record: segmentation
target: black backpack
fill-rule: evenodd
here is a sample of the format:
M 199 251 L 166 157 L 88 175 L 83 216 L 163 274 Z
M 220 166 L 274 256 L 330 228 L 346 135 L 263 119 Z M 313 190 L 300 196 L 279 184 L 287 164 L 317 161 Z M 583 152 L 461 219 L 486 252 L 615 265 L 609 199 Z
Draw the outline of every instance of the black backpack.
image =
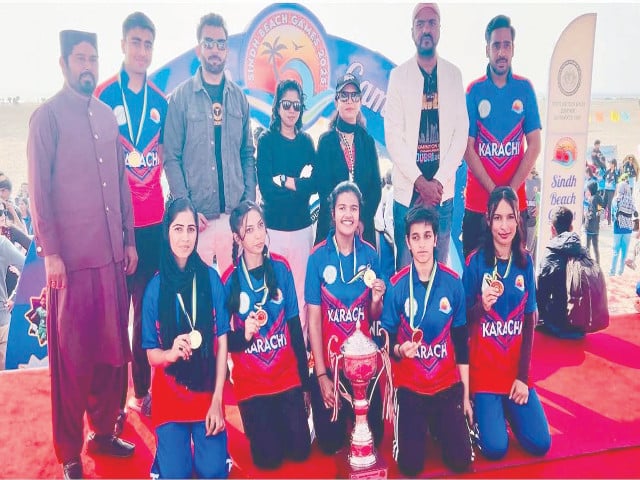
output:
M 586 333 L 593 333 L 607 328 L 609 324 L 609 316 L 606 284 L 604 275 L 599 265 L 586 254 L 568 258 L 566 273 L 568 324 Z

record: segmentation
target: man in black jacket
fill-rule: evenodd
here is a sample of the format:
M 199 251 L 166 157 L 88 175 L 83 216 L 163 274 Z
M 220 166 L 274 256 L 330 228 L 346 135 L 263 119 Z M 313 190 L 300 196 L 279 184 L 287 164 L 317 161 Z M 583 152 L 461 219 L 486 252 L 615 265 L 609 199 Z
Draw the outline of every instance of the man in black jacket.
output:
M 578 339 L 584 337 L 584 332 L 568 324 L 567 313 L 566 267 L 569 258 L 589 254 L 581 245 L 579 235 L 572 230 L 573 213 L 565 207 L 558 207 L 552 214 L 552 237 L 546 248 L 538 279 L 537 298 L 540 320 L 539 329 L 560 338 Z

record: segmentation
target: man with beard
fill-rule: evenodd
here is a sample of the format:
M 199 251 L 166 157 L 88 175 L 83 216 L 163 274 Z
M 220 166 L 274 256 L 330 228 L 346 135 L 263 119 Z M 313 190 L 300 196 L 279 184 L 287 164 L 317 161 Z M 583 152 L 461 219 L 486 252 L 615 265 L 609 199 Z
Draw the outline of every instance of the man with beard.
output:
M 121 147 L 118 142 L 118 128 L 111 109 L 92 95 L 98 74 L 97 38 L 93 33 L 68 30 L 60 32 L 61 53 L 60 64 L 65 78 L 64 88 L 34 112 L 30 122 L 27 150 L 31 204 L 37 251 L 44 259 L 48 292 L 47 330 L 52 403 L 53 439 L 56 456 L 63 465 L 64 478 L 83 478 L 80 456 L 83 445 L 83 419 L 85 410 L 92 430 L 88 442 L 89 452 L 124 457 L 134 454 L 134 445 L 115 436 L 113 429 L 119 409 L 122 382 L 131 355 L 127 333 L 128 307 L 125 274 L 133 274 L 137 265 L 131 199 Z
M 165 96 L 147 77 L 147 70 L 152 60 L 155 37 L 155 25 L 143 12 L 134 12 L 123 21 L 121 47 L 125 57 L 120 71 L 97 88 L 96 96 L 112 108 L 119 127 L 119 139 L 125 160 L 127 176 L 132 196 L 136 245 L 139 253 L 139 261 L 136 273 L 128 278 L 128 291 L 133 305 L 132 376 L 135 397 L 126 402 L 128 381 L 126 376 L 123 385 L 121 408 L 115 432 L 120 432 L 126 417 L 125 407 L 149 416 L 151 407 L 151 397 L 149 393 L 151 378 L 151 371 L 145 350 L 141 348 L 142 299 L 147 285 L 159 267 L 162 217 L 164 213 L 164 201 L 161 183 L 162 163 L 162 133 L 167 107 Z
M 469 136 L 465 158 L 468 164 L 468 168 L 463 225 L 463 248 L 465 257 L 480 244 L 486 225 L 486 208 L 489 195 L 496 186 L 510 186 L 518 193 L 520 214 L 525 243 L 526 237 L 527 203 L 525 189 L 525 181 L 534 164 L 540 151 L 541 139 L 541 124 L 535 92 L 529 80 L 511 73 L 511 63 L 514 53 L 515 30 L 508 16 L 498 15 L 489 22 L 485 31 L 486 55 L 489 61 L 485 75 L 471 83 L 467 90 L 467 105 L 469 120 Z
M 397 270 L 410 263 L 410 254 L 405 242 L 405 215 L 411 206 L 436 207 L 441 222 L 437 240 L 436 257 L 439 262 L 447 263 L 449 249 L 456 171 L 461 163 L 466 146 L 468 124 L 461 73 L 456 66 L 439 56 L 436 51 L 440 35 L 440 10 L 436 3 L 418 3 L 413 12 L 412 36 L 417 50 L 417 55 L 392 70 L 389 79 L 384 119 L 386 145 L 393 163 L 394 202 L 393 211 Z
M 197 30 L 198 45 L 197 50 L 201 64 L 194 76 L 179 85 L 170 96 L 164 134 L 164 166 L 172 198 L 190 197 L 197 210 L 200 230 L 197 250 L 204 262 L 211 266 L 217 259 L 217 267 L 221 273 L 231 264 L 233 239 L 229 224 L 229 213 L 243 200 L 255 200 L 257 183 L 253 139 L 251 132 L 249 105 L 244 92 L 223 73 L 227 56 L 227 28 L 221 15 L 211 13 L 201 18 Z

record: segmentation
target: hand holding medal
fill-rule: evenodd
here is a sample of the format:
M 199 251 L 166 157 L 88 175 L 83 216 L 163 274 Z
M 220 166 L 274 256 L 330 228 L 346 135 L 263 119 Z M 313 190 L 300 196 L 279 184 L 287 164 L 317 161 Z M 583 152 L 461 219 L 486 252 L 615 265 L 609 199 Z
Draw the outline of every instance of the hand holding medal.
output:
M 247 342 L 251 341 L 251 338 L 258 333 L 260 326 L 256 317 L 256 312 L 251 311 L 246 318 L 244 324 L 245 339 Z

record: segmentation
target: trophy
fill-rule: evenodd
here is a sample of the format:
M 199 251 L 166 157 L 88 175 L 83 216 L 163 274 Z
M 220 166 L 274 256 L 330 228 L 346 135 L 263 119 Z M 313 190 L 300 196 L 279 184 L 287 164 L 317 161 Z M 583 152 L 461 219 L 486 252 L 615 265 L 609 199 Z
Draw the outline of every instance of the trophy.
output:
M 328 344 L 328 350 L 332 356 L 334 392 L 338 393 L 350 403 L 354 409 L 355 421 L 351 435 L 346 478 L 357 479 L 387 478 L 387 466 L 375 450 L 373 436 L 367 421 L 367 414 L 371 398 L 367 398 L 367 388 L 371 380 L 375 377 L 375 382 L 371 394 L 375 392 L 375 387 L 382 373 L 386 372 L 387 381 L 383 403 L 383 417 L 389 420 L 393 412 L 392 406 L 393 394 L 393 389 L 391 381 L 391 367 L 388 354 L 388 336 L 387 340 L 387 349 L 381 349 L 361 331 L 360 321 L 357 321 L 355 332 L 342 343 L 338 353 L 331 349 L 333 343 L 337 341 L 337 337 L 332 336 Z M 353 397 L 349 394 L 339 380 L 340 362 L 344 375 L 351 383 L 353 391 Z M 337 420 L 339 403 L 336 400 L 332 420 Z M 383 369 L 378 368 L 378 355 L 382 358 Z

